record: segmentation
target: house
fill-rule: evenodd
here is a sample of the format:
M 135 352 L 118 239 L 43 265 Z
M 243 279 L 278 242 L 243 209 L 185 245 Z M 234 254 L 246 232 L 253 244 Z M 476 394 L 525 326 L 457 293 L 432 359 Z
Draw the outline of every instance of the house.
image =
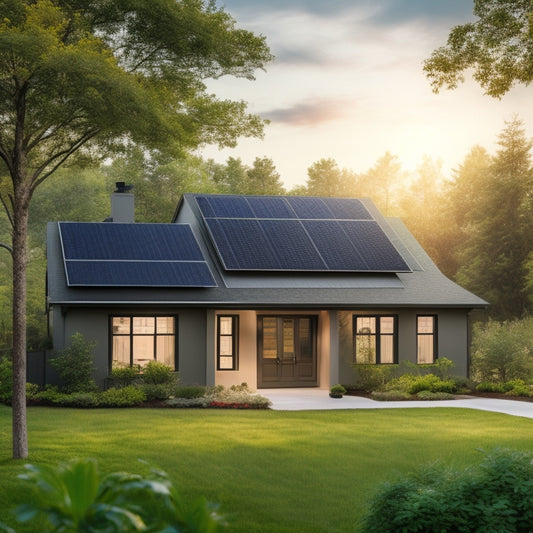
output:
M 133 223 L 133 195 L 122 186 L 112 195 L 112 221 L 93 223 L 57 222 L 48 224 L 48 309 L 55 350 L 62 349 L 76 331 L 95 342 L 96 381 L 102 385 L 114 364 L 143 365 L 154 359 L 174 367 L 185 384 L 230 385 L 245 382 L 255 388 L 302 387 L 327 387 L 336 383 L 353 384 L 353 363 L 390 364 L 407 361 L 424 365 L 444 356 L 454 361 L 456 374 L 468 374 L 469 314 L 473 309 L 486 307 L 487 303 L 444 277 L 399 219 L 383 217 L 369 199 L 191 194 L 183 194 L 171 224 Z

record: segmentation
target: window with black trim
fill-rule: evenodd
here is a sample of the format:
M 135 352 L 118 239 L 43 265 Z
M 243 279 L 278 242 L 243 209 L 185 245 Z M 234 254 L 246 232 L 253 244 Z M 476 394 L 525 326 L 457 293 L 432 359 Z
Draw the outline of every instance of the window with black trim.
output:
M 429 364 L 434 363 L 437 356 L 437 316 L 433 315 L 417 315 L 417 364 Z
M 391 315 L 370 315 L 366 316 L 354 315 L 353 320 L 354 342 L 354 362 L 360 364 L 393 364 L 397 363 L 397 316 Z
M 151 361 L 158 361 L 176 370 L 176 317 L 172 316 L 111 316 L 111 356 L 113 365 L 138 365 L 142 367 Z
M 238 315 L 217 315 L 217 370 L 238 370 Z

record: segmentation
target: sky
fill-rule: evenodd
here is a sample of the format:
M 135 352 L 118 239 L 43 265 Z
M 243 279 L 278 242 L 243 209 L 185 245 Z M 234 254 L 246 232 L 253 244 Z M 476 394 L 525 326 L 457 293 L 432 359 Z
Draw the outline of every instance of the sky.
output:
M 305 184 L 308 167 L 322 158 L 333 158 L 339 166 L 360 173 L 368 171 L 387 151 L 397 156 L 404 170 L 415 170 L 425 155 L 441 162 L 444 176 L 449 178 L 475 144 L 483 146 L 491 153 L 496 153 L 498 135 L 505 126 L 505 122 L 517 116 L 524 122 L 528 136 L 533 136 L 532 88 L 517 86 L 500 100 L 484 95 L 482 88 L 470 79 L 453 91 L 444 90 L 434 95 L 422 69 L 423 63 L 435 48 L 444 45 L 452 27 L 473 20 L 471 0 L 218 0 L 218 4 L 235 18 L 238 26 L 265 36 L 275 59 L 251 81 L 227 77 L 208 83 L 208 90 L 221 98 L 246 101 L 250 111 L 271 122 L 266 126 L 264 140 L 242 138 L 235 149 L 204 148 L 200 154 L 222 163 L 230 157 L 241 158 L 244 164 L 251 166 L 256 156 L 272 158 L 286 188 Z

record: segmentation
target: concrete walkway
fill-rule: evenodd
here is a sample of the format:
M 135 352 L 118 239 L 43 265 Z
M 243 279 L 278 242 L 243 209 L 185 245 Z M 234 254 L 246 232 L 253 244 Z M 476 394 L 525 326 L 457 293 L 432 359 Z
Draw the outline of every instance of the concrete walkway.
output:
M 463 397 L 459 399 L 442 401 L 401 401 L 381 402 L 362 397 L 350 396 L 345 396 L 341 399 L 329 398 L 329 390 L 313 388 L 299 388 L 297 389 L 260 389 L 258 393 L 272 401 L 272 409 L 292 411 L 305 410 L 359 409 L 408 408 L 423 408 L 446 407 L 466 408 L 497 412 L 522 417 L 533 418 L 533 402 L 494 399 L 486 398 L 467 398 Z

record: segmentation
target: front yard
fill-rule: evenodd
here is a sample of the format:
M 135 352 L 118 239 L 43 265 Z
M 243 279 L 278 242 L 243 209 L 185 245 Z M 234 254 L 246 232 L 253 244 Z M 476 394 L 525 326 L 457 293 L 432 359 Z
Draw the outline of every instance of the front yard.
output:
M 182 409 L 117 409 L 85 410 L 30 407 L 28 413 L 30 460 L 24 462 L 11 460 L 11 409 L 0 405 L 0 460 L 2 475 L 0 490 L 0 520 L 16 528 L 16 532 L 33 531 L 20 527 L 11 517 L 8 510 L 32 497 L 25 483 L 17 478 L 26 462 L 51 465 L 75 457 L 97 457 L 102 472 L 125 471 L 146 474 L 147 467 L 137 460 L 142 459 L 166 471 L 188 499 L 204 495 L 211 501 L 220 503 L 231 532 L 352 532 L 375 488 L 395 471 L 408 472 L 418 465 L 440 460 L 459 468 L 482 459 L 479 449 L 487 450 L 500 447 L 529 451 L 533 449 L 533 420 L 492 413 L 453 408 L 300 412 Z

